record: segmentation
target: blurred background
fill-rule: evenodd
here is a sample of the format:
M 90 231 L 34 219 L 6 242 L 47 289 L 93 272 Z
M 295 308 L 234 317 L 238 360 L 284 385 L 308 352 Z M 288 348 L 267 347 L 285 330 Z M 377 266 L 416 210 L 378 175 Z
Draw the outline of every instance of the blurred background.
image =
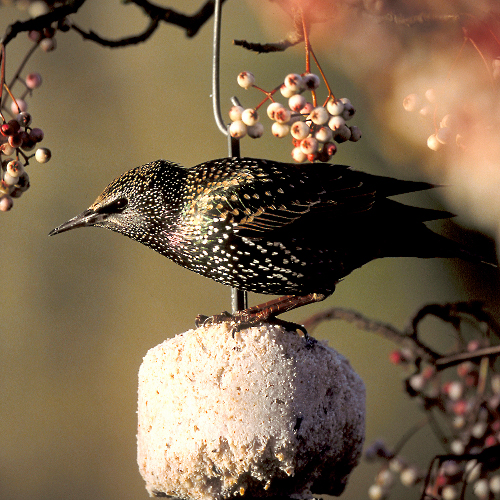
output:
M 43 84 L 28 101 L 34 125 L 45 130 L 44 145 L 52 150 L 53 158 L 48 164 L 29 163 L 31 189 L 1 216 L 2 286 L 0 357 L 0 498 L 41 500 L 98 498 L 107 500 L 148 498 L 136 464 L 136 412 L 137 372 L 147 349 L 194 326 L 196 314 L 213 314 L 230 308 L 230 290 L 187 271 L 139 244 L 104 230 L 84 229 L 49 238 L 48 231 L 87 208 L 107 184 L 124 171 L 161 157 L 189 166 L 228 154 L 226 140 L 214 125 L 211 103 L 212 19 L 190 40 L 180 28 L 163 25 L 148 42 L 124 49 L 108 49 L 83 40 L 73 31 L 57 34 L 57 49 L 47 54 L 38 50 L 25 69 L 42 73 Z M 438 82 L 446 97 L 468 75 L 478 83 L 464 95 L 490 113 L 498 103 L 478 53 L 466 46 L 457 59 L 465 35 L 453 24 L 403 26 L 385 19 L 384 2 L 301 2 L 318 13 L 319 23 L 312 26 L 311 41 L 336 96 L 349 98 L 358 111 L 353 122 L 364 132 L 361 142 L 342 144 L 334 160 L 368 172 L 449 184 L 445 188 L 400 199 L 423 206 L 449 209 L 458 214 L 454 222 L 433 223 L 432 228 L 491 255 L 497 230 L 497 189 L 500 165 L 497 161 L 494 122 L 482 130 L 470 132 L 484 141 L 468 150 L 429 151 L 425 143 L 433 128 L 402 108 L 403 98 L 413 92 L 423 93 Z M 326 302 L 292 312 L 285 318 L 298 322 L 327 307 L 345 307 L 400 328 L 424 303 L 482 299 L 498 314 L 498 273 L 487 267 L 443 260 L 387 259 L 369 264 L 351 275 Z M 224 116 L 231 96 L 236 94 L 246 108 L 261 101 L 259 92 L 238 88 L 235 77 L 242 69 L 254 72 L 258 85 L 271 90 L 290 72 L 304 72 L 303 44 L 278 54 L 258 55 L 232 45 L 233 38 L 257 42 L 281 41 L 291 29 L 290 3 L 226 1 L 223 12 L 221 67 L 221 92 Z M 343 323 L 325 323 L 314 333 L 348 358 L 367 385 L 367 443 L 382 436 L 391 447 L 422 414 L 402 392 L 402 371 L 387 361 L 392 343 Z M 137 7 L 111 0 L 87 1 L 73 21 L 110 39 L 142 32 L 148 22 Z M 243 139 L 241 146 L 243 155 L 290 161 L 291 140 L 265 137 L 259 140 Z M 344 499 L 365 498 L 375 472 L 373 466 L 361 463 L 351 477 Z M 403 452 L 417 460 L 441 452 L 427 428 Z M 7 81 L 31 45 L 24 33 L 7 46 Z M 28 13 L 9 3 L 1 6 L 0 33 L 18 18 L 27 19 Z M 175 0 L 167 4 L 191 15 L 202 4 Z M 434 8 L 451 8 L 447 2 L 434 2 Z M 250 295 L 251 305 L 267 298 Z M 468 3 L 452 2 L 456 10 Z M 439 349 L 441 339 L 429 337 Z

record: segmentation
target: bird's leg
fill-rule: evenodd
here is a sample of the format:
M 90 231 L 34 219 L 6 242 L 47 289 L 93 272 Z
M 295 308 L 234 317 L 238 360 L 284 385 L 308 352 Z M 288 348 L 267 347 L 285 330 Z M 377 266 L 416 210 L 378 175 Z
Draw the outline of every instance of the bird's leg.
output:
M 277 323 L 289 328 L 302 331 L 307 340 L 309 338 L 307 332 L 303 326 L 290 322 L 279 320 L 275 317 L 278 315 L 306 305 L 324 300 L 329 294 L 310 293 L 310 294 L 301 296 L 295 295 L 287 295 L 237 312 L 232 315 L 226 312 L 209 317 L 201 315 L 198 315 L 195 321 L 197 326 L 225 322 L 229 321 L 236 323 L 236 330 L 240 330 L 246 326 L 254 325 L 260 322 L 270 322 Z

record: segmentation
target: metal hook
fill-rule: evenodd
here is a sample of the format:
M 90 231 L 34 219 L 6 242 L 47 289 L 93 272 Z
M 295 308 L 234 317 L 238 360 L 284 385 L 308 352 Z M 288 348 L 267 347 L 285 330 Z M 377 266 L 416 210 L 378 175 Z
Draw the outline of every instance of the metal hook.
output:
M 231 137 L 228 130 L 229 126 L 225 124 L 221 114 L 220 101 L 220 49 L 221 27 L 221 11 L 222 4 L 221 0 L 215 0 L 214 13 L 213 59 L 212 64 L 212 96 L 213 112 L 216 124 L 221 132 L 228 137 L 228 152 L 230 157 L 240 157 L 240 147 L 239 140 Z M 231 288 L 231 304 L 233 313 L 248 308 L 248 303 L 247 292 L 239 290 L 235 288 Z M 234 96 L 231 101 L 235 104 L 240 104 Z

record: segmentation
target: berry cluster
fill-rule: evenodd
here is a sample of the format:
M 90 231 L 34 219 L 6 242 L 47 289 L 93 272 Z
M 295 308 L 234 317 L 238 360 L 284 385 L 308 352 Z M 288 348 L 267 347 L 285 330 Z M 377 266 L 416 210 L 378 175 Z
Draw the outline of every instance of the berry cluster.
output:
M 231 120 L 229 131 L 232 137 L 241 138 L 247 135 L 253 138 L 260 138 L 264 132 L 264 127 L 260 120 L 258 110 L 267 100 L 271 101 L 267 108 L 267 115 L 272 121 L 271 133 L 279 139 L 291 134 L 293 144 L 292 157 L 296 162 L 313 161 L 317 160 L 326 162 L 336 153 L 337 147 L 334 141 L 338 144 L 348 141 L 357 142 L 361 137 L 361 130 L 355 126 L 348 126 L 346 122 L 353 117 L 355 110 L 348 98 L 336 99 L 329 91 L 329 96 L 323 106 L 316 106 L 316 91 L 320 85 L 320 79 L 316 74 L 308 73 L 301 75 L 293 73 L 287 75 L 282 84 L 271 92 L 267 92 L 255 86 L 255 78 L 252 73 L 245 71 L 239 74 L 237 78 L 238 84 L 243 88 L 247 89 L 253 87 L 265 93 L 267 97 L 257 107 L 245 109 L 241 106 L 233 106 L 228 113 Z M 278 89 L 284 98 L 288 100 L 287 107 L 273 99 Z M 306 90 L 312 93 L 312 102 L 308 101 L 303 94 Z
M 459 133 L 457 119 L 453 114 L 444 114 L 437 125 L 437 98 L 434 89 L 428 89 L 425 93 L 425 100 L 415 93 L 406 96 L 403 101 L 403 106 L 406 111 L 411 112 L 418 112 L 420 116 L 426 119 L 432 120 L 434 127 L 434 132 L 427 138 L 427 145 L 432 151 L 437 151 L 445 145 L 449 145 L 453 143 L 460 147 L 464 148 L 464 135 Z
M 26 90 L 21 97 L 13 99 L 9 108 L 3 105 L 1 117 L 3 122 L 0 126 L 0 160 L 1 164 L 0 181 L 0 211 L 9 211 L 13 205 L 13 199 L 21 196 L 30 186 L 29 178 L 25 168 L 32 156 L 40 163 L 45 163 L 50 160 L 51 154 L 50 150 L 43 147 L 37 148 L 34 154 L 28 155 L 44 138 L 44 132 L 39 128 L 31 127 L 32 117 L 27 111 L 26 96 L 41 85 L 42 79 L 40 73 L 29 73 L 23 81 Z M 9 113 L 13 118 L 7 121 L 4 117 L 3 112 Z M 13 96 L 9 88 L 9 95 Z
M 475 325 L 483 334 L 479 340 L 475 338 L 467 342 L 459 338 L 457 361 L 450 355 L 449 370 L 441 370 L 435 361 L 424 362 L 417 347 L 411 343 L 390 353 L 391 362 L 415 372 L 406 379 L 406 391 L 420 402 L 425 411 L 435 411 L 441 415 L 440 422 L 447 425 L 448 429 L 440 431 L 447 437 L 443 444 L 449 449 L 449 453 L 432 462 L 428 472 L 404 460 L 397 451 L 390 451 L 379 440 L 367 450 L 367 458 L 382 460 L 382 466 L 369 492 L 370 500 L 381 500 L 388 497 L 395 482 L 395 477 L 399 476 L 401 483 L 407 486 L 421 485 L 425 494 L 421 498 L 451 500 L 462 498 L 462 490 L 469 484 L 478 499 L 498 498 L 500 491 L 500 384 L 500 376 L 493 361 L 486 356 L 486 352 L 491 353 L 499 344 L 484 318 L 479 314 L 480 322 L 473 318 Z M 471 356 L 468 360 L 460 362 L 458 360 Z M 462 321 L 459 315 L 456 320 Z M 485 357 L 480 356 L 485 351 Z

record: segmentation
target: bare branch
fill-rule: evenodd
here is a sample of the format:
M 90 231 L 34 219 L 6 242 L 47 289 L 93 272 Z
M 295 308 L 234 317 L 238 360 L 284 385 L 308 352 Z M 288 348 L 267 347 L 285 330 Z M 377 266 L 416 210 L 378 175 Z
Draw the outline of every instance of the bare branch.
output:
M 11 25 L 9 25 L 4 36 L 0 42 L 6 45 L 20 33 L 28 31 L 41 31 L 45 28 L 47 28 L 53 23 L 59 23 L 66 17 L 77 12 L 86 0 L 68 0 L 64 5 L 57 7 L 49 13 L 24 21 L 17 21 Z
M 141 8 L 150 18 L 172 24 L 185 29 L 187 37 L 192 37 L 196 35 L 199 30 L 214 13 L 215 4 L 214 0 L 209 0 L 202 6 L 200 10 L 191 16 L 186 15 L 172 9 L 158 6 L 146 0 L 130 0 L 130 2 Z M 223 3 L 227 0 L 220 0 Z
M 149 25 L 144 32 L 138 35 L 122 38 L 123 39 L 113 40 L 105 39 L 101 37 L 94 32 L 90 30 L 86 32 L 73 23 L 70 27 L 80 34 L 84 39 L 93 41 L 103 46 L 114 48 L 137 44 L 146 41 L 155 32 L 159 25 L 159 20 L 155 19 L 152 19 Z

